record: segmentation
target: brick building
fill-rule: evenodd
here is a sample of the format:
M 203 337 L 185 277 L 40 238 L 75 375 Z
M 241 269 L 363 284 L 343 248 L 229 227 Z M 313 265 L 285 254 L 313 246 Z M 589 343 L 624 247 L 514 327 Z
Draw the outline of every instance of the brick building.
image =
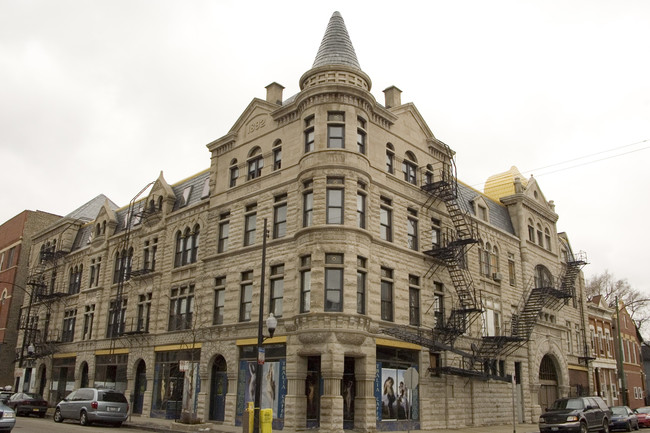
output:
M 595 394 L 601 396 L 611 407 L 623 404 L 620 398 L 620 390 L 618 383 L 617 351 L 614 341 L 614 332 L 615 308 L 608 306 L 601 294 L 589 300 L 587 304 L 587 310 L 589 321 L 589 330 L 590 344 L 588 356 L 594 358 L 592 363 L 594 387 Z
M 614 342 L 618 355 L 621 359 L 625 376 L 625 385 L 624 392 L 626 393 L 627 405 L 633 409 L 643 406 L 645 406 L 645 376 L 641 348 L 642 339 L 635 324 L 624 305 L 620 302 L 618 314 L 614 311 L 613 324 Z
M 14 363 L 16 356 L 15 347 L 22 346 L 22 341 L 18 339 L 18 326 L 20 310 L 23 303 L 27 285 L 28 263 L 32 240 L 34 234 L 50 225 L 61 217 L 40 211 L 24 211 L 0 225 L 0 386 L 14 385 Z
M 263 320 L 271 313 L 279 320 L 274 336 L 264 341 L 262 407 L 273 408 L 274 428 L 292 431 L 315 427 L 328 431 L 433 429 L 510 422 L 514 387 L 518 419 L 531 423 L 556 396 L 588 392 L 594 384 L 583 359 L 587 325 L 580 269 L 586 261 L 572 251 L 566 235 L 557 231 L 558 215 L 534 178 L 523 179 L 515 168 L 489 178 L 482 193 L 457 180 L 453 149 L 435 137 L 413 103 L 402 103 L 399 88 L 387 87 L 383 104 L 374 99 L 370 77 L 361 69 L 341 15 L 333 13 L 312 68 L 300 77 L 300 93 L 286 98 L 277 82 L 266 87 L 266 99 L 254 98 L 225 135 L 208 144 L 209 168 L 173 185 L 161 174 L 126 206 L 118 208 L 106 200 L 99 206 L 84 206 L 84 217 L 68 218 L 37 235 L 30 262 L 35 301 L 23 308 L 35 325 L 29 330 L 37 350 L 31 362 L 44 394 L 52 403 L 80 385 L 110 386 L 128 394 L 135 415 L 172 418 L 187 410 L 206 420 L 238 425 L 254 387 L 261 288 L 265 288 Z M 419 385 L 407 387 L 410 369 L 417 371 Z

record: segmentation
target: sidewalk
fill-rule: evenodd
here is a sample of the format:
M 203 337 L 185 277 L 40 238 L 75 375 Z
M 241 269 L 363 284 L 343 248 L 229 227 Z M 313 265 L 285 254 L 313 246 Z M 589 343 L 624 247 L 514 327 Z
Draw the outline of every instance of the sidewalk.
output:
M 131 416 L 122 426 L 157 432 L 188 433 L 200 432 L 211 433 L 242 433 L 242 426 L 237 427 L 233 426 L 209 423 L 197 424 L 191 425 L 178 423 L 173 420 L 160 419 L 135 416 Z M 462 433 L 538 433 L 539 431 L 536 424 L 517 424 L 515 429 L 510 425 L 504 425 L 473 427 L 467 427 L 456 429 L 437 429 L 419 432 L 441 433 L 445 432 Z

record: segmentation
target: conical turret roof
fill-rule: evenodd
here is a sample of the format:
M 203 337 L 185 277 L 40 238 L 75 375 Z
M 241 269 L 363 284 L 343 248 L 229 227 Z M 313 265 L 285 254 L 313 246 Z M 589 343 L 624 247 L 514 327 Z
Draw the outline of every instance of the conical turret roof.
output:
M 324 36 L 314 62 L 312 68 L 331 65 L 343 65 L 361 70 L 356 54 L 348 33 L 343 19 L 340 13 L 336 10 L 333 14 L 329 22 Z

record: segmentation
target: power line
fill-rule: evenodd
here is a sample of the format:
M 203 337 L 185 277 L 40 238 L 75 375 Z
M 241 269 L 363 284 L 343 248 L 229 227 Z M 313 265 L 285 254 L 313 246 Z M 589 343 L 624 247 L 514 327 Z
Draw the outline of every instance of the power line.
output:
M 650 139 L 645 139 L 636 142 L 616 147 L 590 154 L 581 156 L 568 160 L 552 164 L 529 170 L 521 171 L 522 175 L 557 166 L 603 154 L 633 146 L 643 143 L 650 142 Z M 535 177 L 538 177 L 563 171 L 614 158 L 643 150 L 649 149 L 650 145 L 641 148 L 618 154 L 570 166 L 544 173 L 534 173 Z M 472 187 L 479 187 L 483 185 L 483 182 L 479 183 L 471 184 Z

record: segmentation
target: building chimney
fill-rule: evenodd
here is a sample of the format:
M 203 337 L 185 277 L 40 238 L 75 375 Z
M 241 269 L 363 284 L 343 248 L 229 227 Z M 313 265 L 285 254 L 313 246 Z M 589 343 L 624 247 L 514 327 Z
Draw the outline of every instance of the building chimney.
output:
M 396 107 L 401 105 L 401 90 L 394 86 L 390 86 L 383 91 L 385 95 L 385 104 L 386 108 Z
M 266 101 L 278 105 L 282 105 L 282 95 L 284 87 L 276 82 L 274 82 L 265 87 L 267 90 Z

